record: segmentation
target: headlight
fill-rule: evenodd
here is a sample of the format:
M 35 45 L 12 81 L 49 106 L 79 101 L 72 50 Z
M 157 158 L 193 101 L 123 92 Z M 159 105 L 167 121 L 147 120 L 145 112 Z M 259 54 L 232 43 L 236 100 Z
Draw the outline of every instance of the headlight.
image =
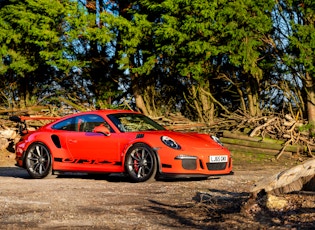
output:
M 177 144 L 176 141 L 175 141 L 171 138 L 167 136 L 162 136 L 161 139 L 162 142 L 169 147 L 175 149 L 179 150 L 180 149 L 181 149 L 180 145 Z
M 211 136 L 212 139 L 220 145 L 223 146 L 223 144 L 218 137 L 214 136 Z

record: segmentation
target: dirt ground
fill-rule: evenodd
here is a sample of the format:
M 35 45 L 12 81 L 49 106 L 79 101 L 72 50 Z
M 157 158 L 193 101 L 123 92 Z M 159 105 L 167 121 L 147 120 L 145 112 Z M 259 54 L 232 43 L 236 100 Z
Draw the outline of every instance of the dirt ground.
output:
M 248 205 L 249 192 L 254 183 L 264 177 L 269 176 L 295 164 L 297 160 L 291 160 L 284 162 L 277 162 L 265 160 L 264 164 L 245 159 L 241 160 L 236 160 L 234 170 L 235 174 L 221 177 L 212 177 L 206 180 L 162 180 L 149 183 L 132 183 L 122 175 L 113 175 L 106 179 L 88 176 L 84 174 L 67 174 L 51 179 L 44 179 L 40 180 L 30 179 L 26 171 L 14 166 L 14 154 L 6 152 L 0 152 L 0 229 L 140 229 L 277 229 L 315 229 L 315 197 L 313 193 L 296 193 L 283 196 L 290 204 L 286 210 L 274 211 L 267 209 L 258 203 Z

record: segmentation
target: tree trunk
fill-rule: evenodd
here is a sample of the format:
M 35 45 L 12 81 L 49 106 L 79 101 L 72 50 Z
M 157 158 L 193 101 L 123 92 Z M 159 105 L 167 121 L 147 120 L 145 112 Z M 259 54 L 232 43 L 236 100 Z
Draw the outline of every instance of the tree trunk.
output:
M 306 73 L 306 81 L 307 99 L 307 113 L 309 124 L 311 125 L 310 134 L 313 136 L 315 133 L 315 83 L 315 79 L 308 74 L 310 73 Z
M 19 107 L 22 108 L 26 108 L 28 106 L 30 98 L 29 85 L 29 81 L 28 77 L 22 77 L 20 81 L 20 85 L 19 102 Z
M 199 96 L 200 96 L 200 100 L 202 105 L 203 113 L 205 118 L 204 121 L 206 121 L 208 123 L 212 123 L 214 119 L 214 104 L 210 97 L 203 92 L 208 90 L 204 89 L 204 91 L 200 91 Z
M 133 75 L 135 76 L 132 76 L 132 82 L 131 80 L 133 95 L 135 100 L 136 106 L 139 110 L 139 111 L 145 115 L 149 115 L 143 98 L 139 84 L 137 80 L 137 76 Z
M 146 108 L 142 95 L 137 92 L 135 93 L 134 94 L 136 105 L 136 106 L 140 111 L 141 112 L 145 115 L 149 115 Z
M 246 89 L 248 100 L 248 108 L 250 115 L 254 117 L 255 116 L 260 115 L 259 100 L 257 83 L 258 84 L 255 80 L 250 80 L 247 82 Z
M 202 110 L 199 104 L 198 98 L 198 94 L 195 86 L 193 85 L 192 84 L 191 90 L 191 94 L 193 98 L 193 102 L 196 110 L 198 114 L 199 121 L 201 122 L 205 122 L 202 114 Z

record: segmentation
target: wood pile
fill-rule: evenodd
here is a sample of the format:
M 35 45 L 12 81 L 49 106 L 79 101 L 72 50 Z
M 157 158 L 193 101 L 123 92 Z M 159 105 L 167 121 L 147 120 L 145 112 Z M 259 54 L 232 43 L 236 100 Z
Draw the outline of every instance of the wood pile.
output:
M 314 138 L 310 138 L 308 128 L 306 121 L 300 120 L 289 115 L 279 116 L 272 115 L 255 118 L 235 116 L 229 123 L 231 124 L 229 131 L 223 131 L 221 141 L 233 150 L 249 151 L 253 151 L 257 153 L 267 153 L 274 154 L 277 160 L 283 155 L 291 156 L 295 154 L 299 155 L 301 154 L 313 157 L 315 150 L 315 145 Z M 234 121 L 237 124 L 232 125 Z M 228 122 L 229 118 L 227 118 Z
M 193 122 L 179 114 L 170 114 L 165 117 L 160 117 L 153 119 L 171 130 L 180 131 L 194 131 L 204 133 L 210 133 L 218 136 L 225 145 L 231 150 L 256 153 L 269 154 L 273 154 L 277 160 L 282 156 L 303 155 L 312 157 L 315 152 L 315 145 L 314 138 L 309 138 L 309 132 L 307 129 L 306 121 L 300 120 L 289 115 L 273 115 L 257 117 L 251 117 L 245 114 L 238 112 L 232 114 L 216 120 L 212 123 L 208 124 Z
M 17 130 L 14 126 L 12 122 L 9 122 L 5 120 L 1 119 L 0 122 L 0 150 L 4 150 L 8 148 L 11 142 L 16 143 L 20 138 L 18 134 Z
M 194 122 L 185 117 L 180 113 L 170 113 L 165 116 L 157 117 L 152 117 L 152 119 L 159 123 L 161 125 L 170 130 L 177 131 L 181 131 L 186 132 L 190 131 L 195 132 L 200 132 L 209 130 L 209 126 L 207 124 L 203 123 Z

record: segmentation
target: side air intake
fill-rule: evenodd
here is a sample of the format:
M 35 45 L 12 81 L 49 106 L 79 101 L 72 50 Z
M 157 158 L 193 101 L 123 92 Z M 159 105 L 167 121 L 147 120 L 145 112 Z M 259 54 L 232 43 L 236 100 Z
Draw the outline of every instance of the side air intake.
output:
M 61 148 L 61 145 L 59 137 L 56 135 L 52 135 L 51 138 L 53 142 L 57 148 Z

